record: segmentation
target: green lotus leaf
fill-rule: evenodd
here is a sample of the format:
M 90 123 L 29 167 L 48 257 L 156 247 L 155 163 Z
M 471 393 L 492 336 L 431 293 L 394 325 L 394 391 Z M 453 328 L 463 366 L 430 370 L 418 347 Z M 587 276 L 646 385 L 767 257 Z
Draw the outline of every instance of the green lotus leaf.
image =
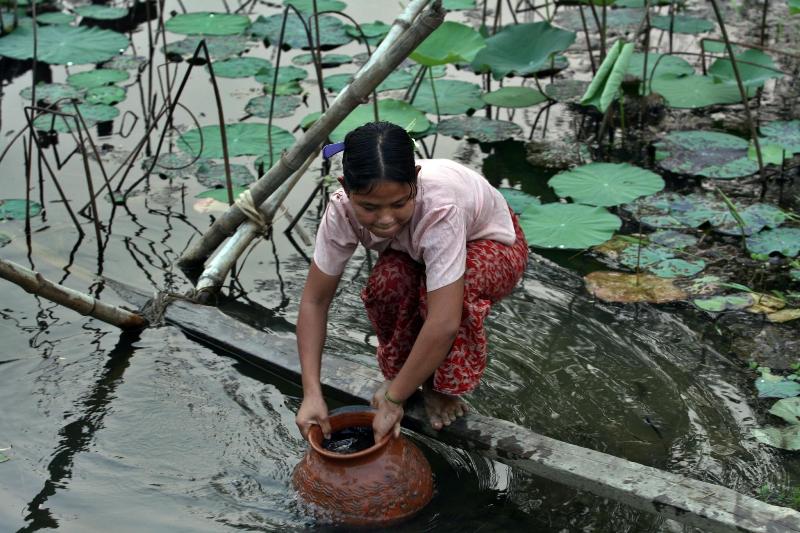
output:
M 409 56 L 413 60 L 423 65 L 428 66 L 442 65 L 452 63 L 471 62 L 482 48 L 486 46 L 484 38 L 476 31 L 467 25 L 451 21 L 445 21 L 424 40 Z
M 739 71 L 740 78 L 746 87 L 758 87 L 763 86 L 764 82 L 770 79 L 783 77 L 783 73 L 779 70 L 771 56 L 759 50 L 749 49 L 736 55 L 737 66 Z M 730 59 L 719 58 L 708 68 L 708 73 L 718 80 L 730 85 L 736 85 L 736 79 Z
M 347 5 L 345 2 L 338 0 L 316 0 L 317 8 L 317 12 L 328 11 L 345 11 Z M 300 11 L 306 14 L 313 14 L 314 0 L 284 0 L 283 5 L 292 5 Z
M 297 80 L 292 80 L 283 84 L 279 84 L 273 88 L 271 85 L 264 85 L 263 88 L 265 94 L 271 94 L 273 93 L 279 96 L 289 96 L 302 94 L 304 90 Z
M 662 230 L 649 234 L 647 237 L 650 242 L 669 248 L 676 249 L 682 249 L 697 244 L 697 238 L 691 235 L 676 231 L 670 230 Z
M 323 49 L 328 49 L 340 46 L 350 42 L 354 39 L 347 33 L 343 23 L 338 18 L 328 15 L 322 15 L 318 17 L 319 25 L 320 44 Z M 249 32 L 257 37 L 268 40 L 270 44 L 277 46 L 279 41 L 283 15 L 277 14 L 266 17 L 260 16 L 250 28 Z M 283 42 L 284 45 L 293 48 L 309 49 L 308 37 L 303 23 L 294 12 L 290 12 L 287 18 Z M 315 36 L 316 32 L 312 22 L 310 29 Z
M 651 25 L 655 28 L 665 31 L 669 31 L 672 26 L 673 33 L 688 34 L 697 34 L 714 30 L 715 24 L 711 21 L 703 18 L 679 15 L 674 15 L 674 22 L 671 16 L 667 15 L 656 15 L 651 17 Z
M 483 95 L 482 96 L 483 101 L 488 104 L 499 107 L 512 108 L 522 108 L 532 106 L 547 101 L 547 97 L 537 90 L 530 87 L 521 86 L 517 87 L 511 87 L 507 86 Z
M 449 11 L 464 10 L 470 10 L 476 8 L 476 0 L 443 0 L 442 5 L 444 9 Z
M 329 68 L 351 63 L 353 60 L 351 56 L 343 54 L 335 54 L 331 53 L 322 55 L 320 67 L 325 68 Z M 310 53 L 303 53 L 292 58 L 292 63 L 298 66 L 303 66 L 313 64 L 313 55 Z
M 518 214 L 522 213 L 528 207 L 532 205 L 540 205 L 541 203 L 537 197 L 526 193 L 520 190 L 506 187 L 499 187 L 498 190 L 503 196 L 512 210 Z
M 582 80 L 568 79 L 557 80 L 545 87 L 544 92 L 549 98 L 562 103 L 578 103 L 589 86 L 590 82 Z
M 764 124 L 759 128 L 764 142 L 780 145 L 791 154 L 800 153 L 800 120 L 793 120 L 789 121 L 774 121 Z
M 800 395 L 800 383 L 782 376 L 774 375 L 766 368 L 761 368 L 762 375 L 756 379 L 755 383 L 759 398 L 790 398 Z
M 619 39 L 611 49 L 601 65 L 580 102 L 583 105 L 592 105 L 604 113 L 617 98 L 634 48 L 633 43 L 625 43 Z
M 127 94 L 124 88 L 113 85 L 107 86 L 94 87 L 88 90 L 85 95 L 85 101 L 90 104 L 98 104 L 113 105 L 125 100 Z
M 282 118 L 292 116 L 301 104 L 301 100 L 295 96 L 276 95 L 273 106 L 272 118 Z M 262 95 L 249 100 L 245 108 L 246 113 L 263 118 L 268 118 L 271 101 L 271 95 Z
M 210 198 L 226 204 L 229 200 L 228 193 L 226 188 L 212 188 L 196 195 L 195 198 Z M 248 188 L 244 187 L 234 187 L 232 191 L 234 200 L 243 192 Z
M 699 108 L 715 105 L 723 105 L 741 103 L 741 98 L 738 87 L 729 84 L 717 82 L 713 77 L 697 75 L 678 76 L 670 76 L 657 77 L 650 82 L 650 88 L 665 99 L 669 107 L 690 109 Z M 746 89 L 749 97 L 755 95 L 755 88 L 751 87 Z
M 267 155 L 269 151 L 268 142 L 268 128 L 266 124 L 260 123 L 234 123 L 225 126 L 229 158 L 244 155 Z M 219 125 L 210 125 L 186 132 L 178 139 L 178 147 L 190 154 L 212 159 L 216 158 L 220 159 L 224 157 Z M 273 124 L 271 130 L 272 152 L 276 160 L 283 151 L 291 147 L 295 141 L 294 136 L 289 132 Z
M 318 111 L 309 114 L 302 118 L 299 125 L 304 131 L 308 129 L 312 124 L 322 116 L 322 113 Z
M 162 153 L 157 158 L 153 157 L 149 157 L 144 159 L 141 165 L 141 169 L 148 173 L 152 165 L 152 172 L 164 178 L 187 178 L 194 177 L 197 173 L 199 165 L 202 161 L 208 161 L 183 152 L 173 152 L 171 153 Z M 154 158 L 156 161 L 154 166 L 153 164 Z
M 769 409 L 769 413 L 779 417 L 786 421 L 788 423 L 794 425 L 800 425 L 800 397 L 792 397 L 779 400 Z
M 124 51 L 129 45 L 128 38 L 119 33 L 94 27 L 61 25 L 41 26 L 37 31 L 37 60 L 44 63 L 72 65 L 103 62 Z M 22 60 L 33 58 L 33 32 L 31 28 L 21 26 L 9 34 L 0 39 L 0 55 Z
M 548 63 L 553 54 L 566 50 L 575 41 L 576 33 L 551 26 L 548 22 L 537 22 L 508 26 L 486 40 L 486 46 L 479 51 L 472 62 L 472 69 L 477 72 L 492 72 L 493 78 L 499 80 L 511 73 L 523 76 L 530 74 Z
M 796 257 L 800 251 L 800 228 L 777 228 L 763 231 L 745 239 L 748 249 L 751 253 L 765 254 L 766 255 L 777 252 L 787 257 Z
M 128 9 L 121 7 L 115 7 L 91 4 L 78 7 L 75 8 L 75 12 L 80 16 L 85 18 L 99 20 L 115 20 L 125 17 L 128 13 Z
M 717 312 L 743 310 L 753 305 L 754 299 L 749 293 L 740 294 L 720 295 L 707 298 L 695 299 L 692 303 L 700 309 L 705 311 L 717 313 Z
M 674 131 L 667 134 L 662 140 L 655 143 L 656 159 L 661 167 L 674 173 L 720 179 L 728 179 L 751 175 L 758 170 L 758 165 L 747 157 L 748 142 L 744 139 L 720 132 L 704 131 Z
M 378 101 L 378 110 L 380 120 L 391 122 L 405 128 L 412 134 L 425 132 L 431 124 L 422 112 L 403 101 L 392 99 L 383 99 Z M 334 142 L 343 141 L 346 134 L 352 130 L 364 124 L 375 120 L 373 103 L 359 105 L 331 132 L 330 139 Z
M 36 216 L 42 212 L 42 205 L 36 202 L 30 201 L 23 199 L 0 199 L 0 220 L 24 220 L 26 215 L 26 204 L 29 208 L 30 216 Z
M 278 68 L 277 75 L 277 85 L 281 85 L 293 81 L 297 81 L 306 79 L 308 75 L 307 70 L 292 66 L 284 66 Z M 270 86 L 273 84 L 275 76 L 275 71 L 274 67 L 268 67 L 260 70 L 255 76 L 255 80 Z
M 660 263 L 666 260 L 674 258 L 674 254 L 670 249 L 659 246 L 643 246 L 641 247 L 632 245 L 624 249 L 619 255 L 619 262 L 623 265 L 633 269 L 637 267 L 643 268 Z
M 537 206 L 530 206 L 521 214 L 519 222 L 524 232 L 530 246 L 545 248 L 572 249 L 583 249 L 606 242 L 621 225 L 621 219 L 600 207 L 594 207 L 577 204 L 549 203 Z
M 678 56 L 654 53 L 648 53 L 647 58 L 648 80 L 655 76 L 657 77 L 682 76 L 694 74 L 694 68 L 684 59 Z M 644 69 L 645 54 L 637 52 L 632 54 L 628 63 L 626 74 L 641 79 Z
M 360 24 L 360 30 L 354 26 L 346 25 L 345 28 L 346 33 L 355 39 L 361 40 L 363 34 L 366 38 L 367 42 L 372 45 L 378 43 L 387 35 L 392 26 L 377 20 L 371 23 L 364 23 Z
M 82 94 L 79 90 L 72 86 L 67 84 L 57 83 L 48 84 L 40 83 L 36 87 L 36 99 L 51 105 L 56 103 L 61 100 L 82 99 Z M 33 92 L 31 87 L 26 87 L 20 93 L 20 97 L 31 100 L 33 96 Z
M 408 70 L 397 70 L 390 73 L 378 86 L 375 91 L 380 92 L 401 89 L 406 89 L 412 85 L 415 76 Z
M 226 179 L 224 163 L 219 163 L 212 160 L 204 160 L 197 165 L 197 171 L 195 175 L 199 183 L 207 187 L 226 187 Z M 231 184 L 239 187 L 251 184 L 255 179 L 252 173 L 246 166 L 239 164 L 230 164 Z M 227 195 L 224 200 L 227 201 Z
M 632 201 L 638 197 L 653 194 L 660 191 L 664 188 L 664 182 L 662 178 L 653 172 L 625 163 L 591 163 L 559 174 L 550 179 L 548 183 L 560 197 L 570 197 L 576 202 L 590 205 L 605 206 L 613 206 Z
M 330 91 L 337 93 L 341 91 L 346 86 L 352 82 L 354 75 L 350 73 L 341 73 L 327 76 L 324 77 L 323 82 L 323 87 Z
M 194 12 L 175 15 L 164 23 L 165 28 L 172 33 L 187 35 L 224 36 L 241 34 L 251 25 L 248 16 L 238 14 L 207 12 Z
M 250 47 L 250 43 L 242 36 L 234 35 L 236 36 L 190 36 L 180 41 L 168 43 L 166 49 L 166 54 L 175 54 L 183 56 L 192 56 L 197 49 L 201 41 L 205 40 L 207 49 L 212 60 L 224 60 L 240 54 L 244 52 Z M 206 58 L 202 50 L 198 53 L 198 57 Z
M 470 117 L 458 117 L 446 119 L 439 122 L 437 126 L 437 131 L 441 134 L 456 138 L 468 138 L 477 140 L 481 142 L 496 142 L 520 136 L 522 135 L 522 128 L 514 122 L 489 119 L 485 117 L 472 116 Z
M 114 119 L 121 113 L 117 108 L 109 105 L 81 103 L 77 105 L 79 111 L 87 127 L 90 127 L 99 122 L 106 122 Z M 68 133 L 76 127 L 76 121 L 81 121 L 77 117 L 73 118 L 48 113 L 37 116 L 32 123 L 35 129 L 43 131 L 48 131 L 52 130 L 63 133 Z M 75 109 L 72 103 L 62 105 L 60 111 L 64 113 L 76 113 Z
M 440 115 L 456 115 L 465 113 L 470 110 L 482 109 L 485 105 L 481 97 L 481 89 L 479 85 L 465 81 L 441 79 L 435 81 L 435 99 L 429 78 L 422 83 L 412 103 L 417 108 L 427 113 L 435 114 L 437 110 L 436 106 L 438 102 L 438 110 Z
M 105 69 L 124 70 L 138 70 L 143 65 L 147 63 L 147 59 L 141 56 L 123 55 L 118 55 L 113 58 L 103 63 L 101 67 Z
M 37 23 L 54 25 L 61 24 L 69 24 L 75 20 L 75 15 L 58 11 L 37 14 Z
M 223 61 L 215 61 L 212 66 L 216 77 L 229 78 L 245 78 L 254 76 L 263 69 L 272 69 L 272 63 L 266 59 L 255 57 L 232 57 Z
M 645 14 L 644 9 L 625 8 L 621 9 L 606 10 L 606 28 L 622 31 L 630 29 L 635 29 L 639 26 Z M 583 32 L 583 25 L 580 16 L 573 11 L 562 10 L 556 17 L 556 24 L 566 29 L 577 32 Z M 597 27 L 591 19 L 590 11 L 585 9 L 586 18 L 589 31 L 597 31 Z M 614 5 L 619 5 L 618 2 Z
M 771 165 L 781 166 L 788 155 L 785 149 L 782 145 L 778 144 L 765 143 L 763 139 L 761 139 L 759 145 L 763 164 L 766 165 L 773 164 Z M 751 141 L 748 147 L 747 157 L 753 161 L 758 161 L 758 154 L 755 147 L 755 144 Z
M 762 428 L 752 429 L 751 433 L 758 441 L 773 447 L 793 451 L 800 450 L 800 426 L 794 425 L 782 428 L 766 426 Z
M 691 277 L 701 272 L 705 267 L 705 263 L 703 260 L 691 261 L 675 258 L 671 258 L 654 264 L 647 267 L 648 271 L 659 277 L 665 278 L 684 277 Z
M 129 75 L 127 71 L 121 70 L 108 69 L 102 68 L 73 74 L 67 77 L 67 83 L 78 89 L 87 89 L 120 82 L 128 79 Z

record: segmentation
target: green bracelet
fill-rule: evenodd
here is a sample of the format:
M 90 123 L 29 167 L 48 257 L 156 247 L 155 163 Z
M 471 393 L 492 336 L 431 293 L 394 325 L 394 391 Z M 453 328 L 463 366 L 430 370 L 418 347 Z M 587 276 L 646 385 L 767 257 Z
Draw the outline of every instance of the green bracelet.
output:
M 385 391 L 384 398 L 385 400 L 395 405 L 399 406 L 403 406 L 404 402 L 395 400 L 389 396 L 388 389 Z

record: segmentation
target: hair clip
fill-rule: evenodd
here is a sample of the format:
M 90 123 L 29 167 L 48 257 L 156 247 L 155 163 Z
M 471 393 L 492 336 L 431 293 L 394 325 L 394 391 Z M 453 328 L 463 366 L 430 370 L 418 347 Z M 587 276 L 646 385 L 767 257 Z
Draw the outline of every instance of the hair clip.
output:
M 344 142 L 336 143 L 325 145 L 322 150 L 322 155 L 325 160 L 330 159 L 334 155 L 344 150 Z

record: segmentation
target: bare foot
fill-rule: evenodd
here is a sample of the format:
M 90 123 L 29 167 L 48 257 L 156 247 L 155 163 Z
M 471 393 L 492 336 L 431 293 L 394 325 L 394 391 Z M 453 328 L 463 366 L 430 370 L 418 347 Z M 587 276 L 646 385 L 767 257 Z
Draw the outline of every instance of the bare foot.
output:
M 465 415 L 468 410 L 468 406 L 459 397 L 445 394 L 435 391 L 430 385 L 426 384 L 423 388 L 423 395 L 426 411 L 431 427 L 438 431 L 444 426 L 450 425 L 457 417 Z
M 384 399 L 385 394 L 387 391 L 391 383 L 391 380 L 386 380 L 377 388 L 373 396 L 371 403 L 372 407 L 377 408 L 380 401 Z

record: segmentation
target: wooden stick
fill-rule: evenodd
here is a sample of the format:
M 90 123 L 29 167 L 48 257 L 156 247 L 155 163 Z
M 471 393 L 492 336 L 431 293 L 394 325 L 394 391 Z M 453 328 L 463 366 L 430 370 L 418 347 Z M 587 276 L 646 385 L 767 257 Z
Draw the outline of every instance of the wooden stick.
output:
M 12 282 L 23 288 L 27 292 L 38 295 L 74 310 L 83 315 L 87 315 L 123 329 L 139 329 L 146 326 L 146 321 L 139 315 L 123 309 L 98 300 L 91 296 L 48 280 L 38 273 L 12 262 L 0 259 L 0 277 Z

